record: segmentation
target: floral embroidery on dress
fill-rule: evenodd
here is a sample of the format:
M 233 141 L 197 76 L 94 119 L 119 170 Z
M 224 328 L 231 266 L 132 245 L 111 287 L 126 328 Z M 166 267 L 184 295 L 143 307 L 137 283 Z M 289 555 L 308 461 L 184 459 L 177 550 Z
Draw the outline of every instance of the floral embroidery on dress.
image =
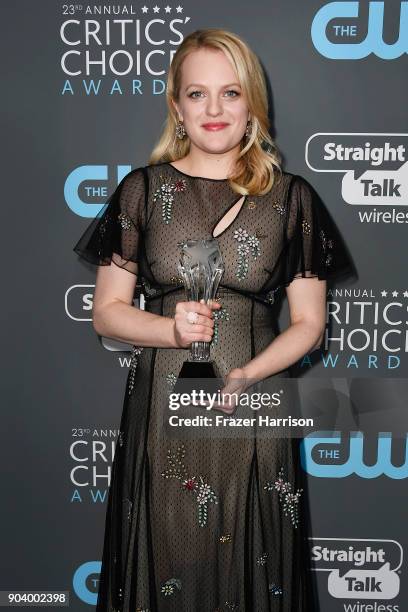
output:
M 239 229 L 234 231 L 234 238 L 240 242 L 242 241 L 246 241 L 248 237 L 248 232 L 242 228 L 240 227 Z
M 258 566 L 263 566 L 266 564 L 267 558 L 267 553 L 264 553 L 256 559 L 256 562 Z
M 182 461 L 185 455 L 184 444 L 178 446 L 175 452 L 173 454 L 169 448 L 167 454 L 167 459 L 170 467 L 163 471 L 161 474 L 164 478 L 176 478 L 180 480 L 183 478 L 187 478 L 187 470 Z
M 248 273 L 249 265 L 249 257 L 251 254 L 255 261 L 261 254 L 259 237 L 255 234 L 250 236 L 244 228 L 240 227 L 234 231 L 233 237 L 238 243 L 237 247 L 238 255 L 238 260 L 236 276 L 240 280 L 245 279 Z
M 237 610 L 238 608 L 238 604 L 232 602 L 226 601 L 224 605 L 229 610 Z
M 275 300 L 275 294 L 277 291 L 277 289 L 273 289 L 268 292 L 267 292 L 265 296 L 265 300 L 270 304 L 274 304 Z
M 166 376 L 166 382 L 168 386 L 169 386 L 171 390 L 175 385 L 177 381 L 177 376 L 173 373 L 168 373 Z
M 132 223 L 130 217 L 125 213 L 120 213 L 118 216 L 118 221 L 123 229 L 126 230 L 130 230 L 132 226 Z
M 136 610 L 136 612 L 150 612 L 150 609 L 149 608 L 145 608 L 137 607 Z
M 229 601 L 225 601 L 224 604 L 225 607 L 217 607 L 214 612 L 225 612 L 225 609 L 230 610 L 238 610 L 238 604 Z
M 159 293 L 159 289 L 156 288 L 151 286 L 149 282 L 145 277 L 141 277 L 141 284 L 143 293 L 148 297 L 150 297 L 155 295 Z
M 198 491 L 196 499 L 197 503 L 199 504 L 198 509 L 198 521 L 200 526 L 202 527 L 206 525 L 208 516 L 208 503 L 212 502 L 213 503 L 217 504 L 218 502 L 217 496 L 210 486 L 209 484 L 205 483 L 202 476 L 200 476 L 200 482 L 198 486 Z
M 128 392 L 129 396 L 132 393 L 134 386 L 136 372 L 138 361 L 138 357 L 141 353 L 144 347 L 139 347 L 134 345 L 132 349 L 130 364 L 129 373 L 129 381 Z
M 228 543 L 232 541 L 230 532 L 228 533 L 221 536 L 220 535 L 219 541 L 222 543 Z
M 283 474 L 284 474 L 283 466 L 279 472 L 277 480 L 273 483 L 267 482 L 263 488 L 269 491 L 276 490 L 279 494 L 279 500 L 283 505 L 283 511 L 286 516 L 290 514 L 291 522 L 296 529 L 299 523 L 298 514 L 298 502 L 303 489 L 299 489 L 296 493 L 292 493 L 292 486 L 290 482 L 284 480 Z
M 174 181 L 174 191 L 177 192 L 184 192 L 186 189 L 186 181 L 184 178 L 180 178 Z
M 306 219 L 303 219 L 302 222 L 302 230 L 304 234 L 310 235 L 311 231 L 311 227 L 309 223 Z
M 176 588 L 181 591 L 181 580 L 176 578 L 172 578 L 168 580 L 161 586 L 161 592 L 166 596 L 171 595 L 175 592 L 175 588 Z
M 275 201 L 270 205 L 276 210 L 277 210 L 280 215 L 283 215 L 285 212 L 285 207 L 280 204 L 279 202 Z
M 170 282 L 173 284 L 179 285 L 184 283 L 182 282 L 184 282 L 182 278 L 177 276 L 173 276 L 170 278 Z
M 282 595 L 283 592 L 281 588 L 277 586 L 273 583 L 269 584 L 269 590 L 272 594 L 277 595 Z
M 218 500 L 216 495 L 209 484 L 205 482 L 202 475 L 196 476 L 188 476 L 186 468 L 182 460 L 185 455 L 185 448 L 182 443 L 173 454 L 169 448 L 167 452 L 167 459 L 170 467 L 161 473 L 162 477 L 167 479 L 171 478 L 175 478 L 181 481 L 181 487 L 186 491 L 193 492 L 196 497 L 196 501 L 198 505 L 198 522 L 200 527 L 204 527 L 207 523 L 208 515 L 208 504 L 213 503 L 218 504 Z
M 218 343 L 219 331 L 218 327 L 219 325 L 219 321 L 223 320 L 228 321 L 229 319 L 229 313 L 226 308 L 222 307 L 219 309 L 213 311 L 214 325 L 214 332 L 212 340 L 210 344 L 211 347 Z
M 174 199 L 174 193 L 176 192 L 180 193 L 186 191 L 186 181 L 183 177 L 174 181 L 170 179 L 165 180 L 164 176 L 160 174 L 160 179 L 162 180 L 162 184 L 155 191 L 153 197 L 153 202 L 160 200 L 162 205 L 162 218 L 164 223 L 168 224 L 171 222 L 172 210 L 172 206 Z
M 330 239 L 327 239 L 326 235 L 323 229 L 319 233 L 322 244 L 322 247 L 325 258 L 325 262 L 324 262 L 327 267 L 331 266 L 333 262 L 333 255 L 331 251 L 334 245 L 334 240 Z

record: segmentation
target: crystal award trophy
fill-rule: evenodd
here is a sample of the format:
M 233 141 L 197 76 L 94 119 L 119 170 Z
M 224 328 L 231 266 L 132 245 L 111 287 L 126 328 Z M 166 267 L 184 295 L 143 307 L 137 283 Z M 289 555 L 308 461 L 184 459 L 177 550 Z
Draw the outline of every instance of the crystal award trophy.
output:
M 187 301 L 199 301 L 204 300 L 205 305 L 214 299 L 222 276 L 224 272 L 224 266 L 218 243 L 214 237 L 206 239 L 192 239 L 178 244 L 181 248 L 180 261 L 177 267 L 184 285 Z M 183 379 L 200 379 L 200 383 L 204 384 L 206 390 L 210 389 L 214 391 L 218 374 L 216 365 L 210 356 L 210 342 L 201 341 L 192 342 L 188 359 L 183 364 L 173 391 L 186 391 L 186 385 L 181 384 Z

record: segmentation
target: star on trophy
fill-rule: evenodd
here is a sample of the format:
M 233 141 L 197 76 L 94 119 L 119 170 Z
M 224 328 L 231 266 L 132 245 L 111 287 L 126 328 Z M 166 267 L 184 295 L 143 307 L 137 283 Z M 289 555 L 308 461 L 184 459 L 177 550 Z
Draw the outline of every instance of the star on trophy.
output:
M 180 261 L 177 267 L 184 285 L 187 301 L 197 301 L 204 300 L 205 305 L 214 299 L 222 276 L 224 272 L 224 266 L 218 242 L 214 237 L 206 239 L 191 239 L 177 244 L 181 247 Z M 204 385 L 207 390 L 215 391 L 216 381 L 219 377 L 216 365 L 210 355 L 210 342 L 202 341 L 194 341 L 191 345 L 188 359 L 184 362 L 173 390 L 187 392 L 186 385 L 182 379 L 200 379 L 200 384 Z

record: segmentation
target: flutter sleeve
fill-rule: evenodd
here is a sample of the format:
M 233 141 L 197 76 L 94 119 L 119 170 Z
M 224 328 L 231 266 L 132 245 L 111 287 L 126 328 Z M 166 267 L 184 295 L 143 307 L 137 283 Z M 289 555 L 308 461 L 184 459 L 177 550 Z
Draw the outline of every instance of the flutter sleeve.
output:
M 143 168 L 137 168 L 128 173 L 120 182 L 101 210 L 84 232 L 73 249 L 78 255 L 90 263 L 96 265 L 110 265 L 112 261 L 118 266 L 132 273 L 137 274 L 142 242 L 142 236 L 145 219 L 145 198 L 147 177 Z
M 276 288 L 287 286 L 296 278 L 318 278 L 322 280 L 330 280 L 351 275 L 357 277 L 356 270 L 353 261 L 343 240 L 327 209 L 311 185 L 302 176 L 294 175 L 291 180 L 288 190 L 283 241 L 283 248 L 273 274 L 272 285 Z

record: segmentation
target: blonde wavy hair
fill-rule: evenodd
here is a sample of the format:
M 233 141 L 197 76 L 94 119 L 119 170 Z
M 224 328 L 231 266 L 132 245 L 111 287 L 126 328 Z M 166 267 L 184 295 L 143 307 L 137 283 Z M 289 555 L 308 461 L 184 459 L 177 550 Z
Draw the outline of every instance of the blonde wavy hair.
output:
M 178 122 L 178 116 L 172 100 L 178 102 L 182 77 L 181 69 L 183 61 L 189 53 L 204 48 L 222 50 L 234 68 L 251 116 L 252 131 L 249 137 L 244 136 L 241 142 L 241 149 L 236 162 L 234 173 L 228 177 L 232 190 L 243 195 L 262 195 L 269 192 L 275 181 L 276 172 L 282 173 L 281 166 L 281 157 L 273 140 L 269 134 L 268 102 L 266 85 L 262 68 L 256 56 L 239 36 L 223 29 L 209 28 L 195 31 L 186 36 L 174 55 L 169 68 L 167 82 L 166 97 L 168 112 L 163 131 L 149 158 L 149 164 L 154 164 L 179 160 L 188 154 L 190 147 L 190 140 L 187 134 L 182 140 L 176 137 L 175 129 Z

